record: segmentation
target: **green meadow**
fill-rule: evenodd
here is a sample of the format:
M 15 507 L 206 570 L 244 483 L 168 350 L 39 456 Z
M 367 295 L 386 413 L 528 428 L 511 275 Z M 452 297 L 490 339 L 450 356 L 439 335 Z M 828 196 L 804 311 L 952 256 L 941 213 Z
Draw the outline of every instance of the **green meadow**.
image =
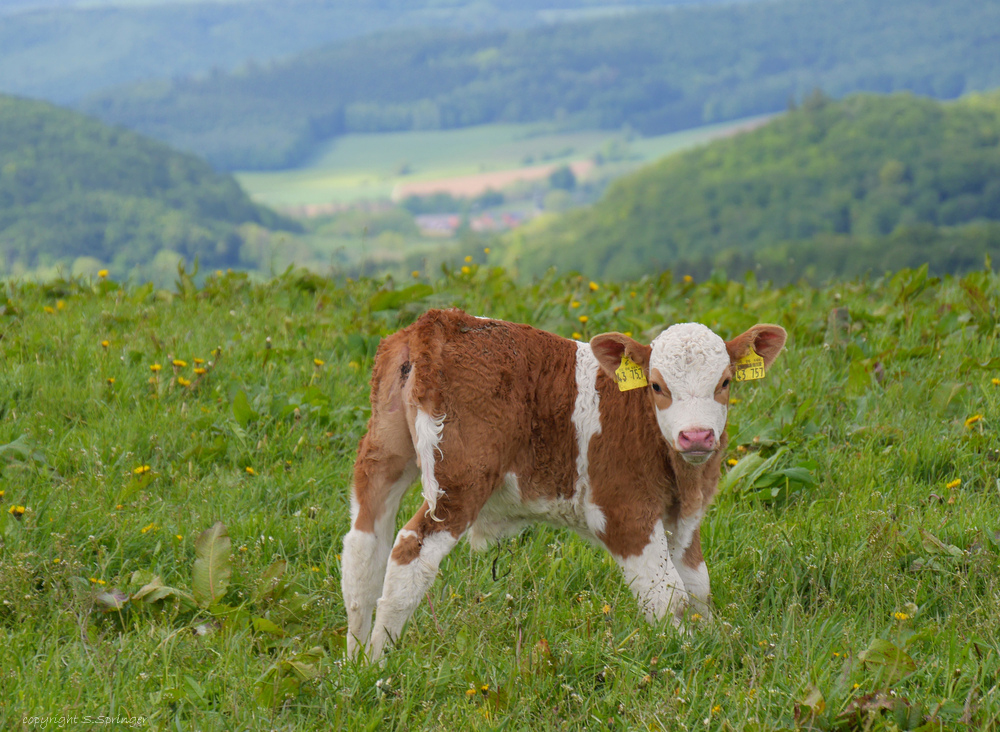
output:
M 502 171 L 550 163 L 566 163 L 599 157 L 605 162 L 593 173 L 598 179 L 617 176 L 666 155 L 723 137 L 768 118 L 764 116 L 700 127 L 676 133 L 645 137 L 633 133 L 565 129 L 554 123 L 492 124 L 456 129 L 343 135 L 321 145 L 313 157 L 301 167 L 273 172 L 244 172 L 235 174 L 242 187 L 257 201 L 276 208 L 327 203 L 347 204 L 365 200 L 389 199 L 398 184 Z
M 988 268 L 959 278 L 929 279 L 925 269 L 820 288 L 662 275 L 619 284 L 551 274 L 524 286 L 471 252 L 472 263 L 399 284 L 388 278 L 334 281 L 293 269 L 264 282 L 222 271 L 197 281 L 182 270 L 169 290 L 87 278 L 0 284 L 0 729 L 72 728 L 101 716 L 107 729 L 303 731 L 321 729 L 935 730 L 994 729 L 1000 724 L 1000 347 L 1000 277 Z M 646 340 L 670 323 L 697 319 L 728 338 L 756 322 L 780 323 L 791 335 L 787 350 L 763 379 L 734 388 L 727 473 L 701 531 L 713 585 L 714 615 L 680 634 L 669 624 L 647 625 L 607 553 L 567 532 L 538 525 L 480 554 L 459 545 L 383 666 L 344 661 L 346 619 L 339 588 L 341 539 L 348 527 L 348 487 L 354 453 L 368 418 L 368 378 L 378 340 L 434 306 L 523 322 L 579 339 L 616 329 Z M 417 508 L 417 488 L 405 499 L 400 524 Z

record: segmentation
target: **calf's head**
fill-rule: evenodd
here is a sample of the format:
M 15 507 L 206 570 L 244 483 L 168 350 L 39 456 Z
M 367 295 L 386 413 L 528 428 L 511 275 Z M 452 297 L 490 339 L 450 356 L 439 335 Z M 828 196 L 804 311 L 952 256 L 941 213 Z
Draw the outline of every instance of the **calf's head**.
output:
M 754 352 L 763 359 L 765 370 L 773 363 L 785 344 L 787 334 L 781 326 L 758 324 L 727 343 L 703 324 L 686 323 L 671 326 L 655 338 L 650 345 L 644 345 L 620 333 L 609 333 L 596 336 L 589 343 L 602 368 L 613 379 L 625 355 L 642 369 L 648 382 L 646 389 L 664 440 L 690 464 L 704 463 L 717 451 L 727 420 L 730 384 L 735 374 L 737 361 Z

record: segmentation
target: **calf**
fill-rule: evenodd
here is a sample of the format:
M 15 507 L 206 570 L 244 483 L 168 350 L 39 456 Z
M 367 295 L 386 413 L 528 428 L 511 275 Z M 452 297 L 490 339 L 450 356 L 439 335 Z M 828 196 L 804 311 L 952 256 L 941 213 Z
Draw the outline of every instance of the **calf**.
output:
M 344 538 L 342 587 L 349 621 L 348 657 L 364 649 L 371 661 L 380 657 L 389 641 L 395 641 L 435 577 L 441 562 L 463 535 L 478 549 L 536 519 L 571 528 L 610 551 L 650 623 L 668 615 L 679 624 L 687 604 L 707 616 L 710 582 L 700 547 L 699 524 L 716 490 L 725 446 L 730 383 L 745 357 L 757 354 L 768 367 L 785 345 L 786 331 L 775 325 L 757 325 L 727 343 L 702 324 L 674 324 L 645 346 L 620 333 L 599 334 L 588 343 L 569 340 L 524 325 L 473 317 L 456 310 L 432 311 L 380 343 L 371 380 L 371 419 L 359 447 L 351 496 L 351 529 Z M 419 475 L 425 502 L 393 539 L 396 517 L 402 496 Z M 634 379 L 615 374 L 631 369 Z

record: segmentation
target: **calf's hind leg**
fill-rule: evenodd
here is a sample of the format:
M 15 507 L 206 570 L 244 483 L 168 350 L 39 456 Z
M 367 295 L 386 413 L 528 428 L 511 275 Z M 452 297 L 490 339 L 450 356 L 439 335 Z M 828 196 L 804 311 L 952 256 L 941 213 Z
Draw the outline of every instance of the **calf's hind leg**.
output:
M 396 450 L 388 448 L 369 433 L 361 440 L 351 493 L 351 528 L 343 539 L 342 570 L 342 588 L 348 620 L 347 655 L 352 659 L 368 644 L 372 628 L 372 616 L 383 583 L 401 497 L 419 474 L 412 449 L 407 450 L 410 441 L 396 441 Z

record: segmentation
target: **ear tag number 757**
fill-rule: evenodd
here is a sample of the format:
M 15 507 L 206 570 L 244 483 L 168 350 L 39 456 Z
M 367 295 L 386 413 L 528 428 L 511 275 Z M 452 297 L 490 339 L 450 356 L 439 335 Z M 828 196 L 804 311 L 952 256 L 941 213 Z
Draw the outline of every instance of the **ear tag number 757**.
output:
M 630 359 L 627 355 L 623 354 L 621 364 L 615 371 L 619 390 L 623 392 L 630 390 L 647 386 L 648 382 L 642 369 L 639 365 Z
M 764 378 L 765 374 L 764 360 L 751 348 L 749 352 L 744 356 L 736 361 L 735 366 L 735 381 L 755 380 Z

